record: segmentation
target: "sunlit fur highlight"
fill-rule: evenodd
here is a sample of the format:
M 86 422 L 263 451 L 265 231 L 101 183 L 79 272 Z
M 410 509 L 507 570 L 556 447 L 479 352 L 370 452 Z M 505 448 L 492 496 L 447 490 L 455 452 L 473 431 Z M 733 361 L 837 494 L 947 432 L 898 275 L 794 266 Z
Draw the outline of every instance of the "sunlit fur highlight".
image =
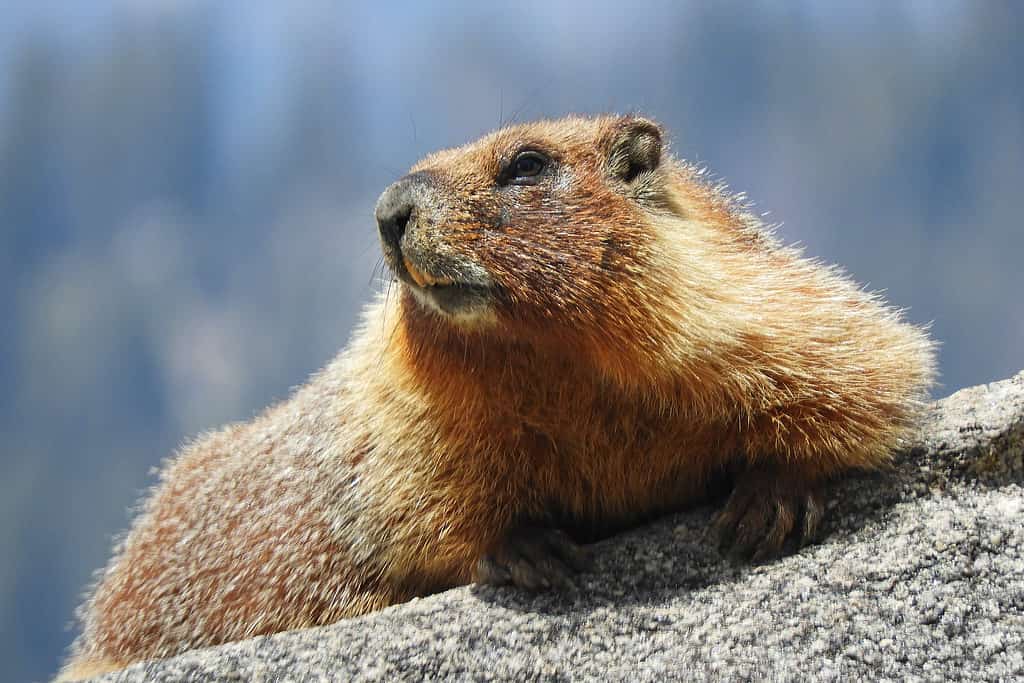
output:
M 933 375 L 933 348 L 926 335 L 842 274 L 782 245 L 737 201 L 698 170 L 663 153 L 658 165 L 627 182 L 615 176 L 617 144 L 636 129 L 638 118 L 568 118 L 503 129 L 465 147 L 432 155 L 416 166 L 438 174 L 437 205 L 423 242 L 485 270 L 499 287 L 490 309 L 465 324 L 425 305 L 404 285 L 371 303 L 346 350 L 291 397 L 253 420 L 201 436 L 170 460 L 81 612 L 83 632 L 62 675 L 66 680 L 222 642 L 337 621 L 473 580 L 474 565 L 516 522 L 570 520 L 597 528 L 615 528 L 702 498 L 713 473 L 737 463 L 769 462 L 817 481 L 854 468 L 881 467 L 910 428 Z M 525 141 L 548 149 L 559 165 L 549 186 L 498 192 L 493 182 L 501 160 Z

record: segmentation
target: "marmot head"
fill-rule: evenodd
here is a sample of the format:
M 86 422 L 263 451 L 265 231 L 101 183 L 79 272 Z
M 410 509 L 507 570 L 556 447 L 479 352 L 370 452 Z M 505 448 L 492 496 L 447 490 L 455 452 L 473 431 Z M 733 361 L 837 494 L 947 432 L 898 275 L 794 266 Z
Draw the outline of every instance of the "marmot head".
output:
M 581 330 L 604 330 L 628 324 L 630 308 L 639 304 L 637 282 L 650 270 L 647 263 L 653 244 L 649 222 L 650 211 L 666 211 L 662 134 L 658 125 L 642 117 L 571 118 L 507 127 L 462 147 L 431 154 L 383 192 L 375 209 L 385 258 L 410 302 L 457 327 L 476 330 L 497 327 L 510 334 L 537 332 L 550 338 L 554 326 L 564 328 L 566 334 Z M 631 337 L 644 330 L 622 330 Z M 650 317 L 636 315 L 638 326 Z

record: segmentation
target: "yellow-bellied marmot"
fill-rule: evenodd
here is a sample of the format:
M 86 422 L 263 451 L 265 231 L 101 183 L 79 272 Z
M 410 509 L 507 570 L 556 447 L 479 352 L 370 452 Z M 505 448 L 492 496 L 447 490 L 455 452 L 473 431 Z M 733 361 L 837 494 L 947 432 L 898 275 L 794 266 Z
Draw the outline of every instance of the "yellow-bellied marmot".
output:
M 822 514 L 821 486 L 832 474 L 884 464 L 913 419 L 933 374 L 933 347 L 925 334 L 845 277 L 779 244 L 757 220 L 694 168 L 665 154 L 660 127 L 639 117 L 565 118 L 503 129 L 467 146 L 430 155 L 384 192 L 375 210 L 385 257 L 399 282 L 398 291 L 371 304 L 346 350 L 293 396 L 248 423 L 232 425 L 198 439 L 173 458 L 83 609 L 84 631 L 62 676 L 79 677 L 220 642 L 332 622 L 473 580 L 541 587 L 565 583 L 586 559 L 563 528 L 609 529 L 701 498 L 715 473 L 731 471 L 735 487 L 715 525 L 721 545 L 745 556 L 765 557 L 810 538 Z

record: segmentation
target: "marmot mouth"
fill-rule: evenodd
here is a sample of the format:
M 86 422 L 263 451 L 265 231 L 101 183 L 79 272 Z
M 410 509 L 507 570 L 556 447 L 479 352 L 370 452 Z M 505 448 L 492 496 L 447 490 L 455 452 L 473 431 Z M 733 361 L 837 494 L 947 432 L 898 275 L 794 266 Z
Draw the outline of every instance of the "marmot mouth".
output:
M 457 315 L 487 307 L 491 304 L 492 290 L 489 285 L 471 282 L 461 282 L 447 276 L 433 275 L 415 266 L 408 257 L 403 255 L 400 262 L 402 271 L 399 277 L 409 285 L 418 300 L 429 307 L 450 315 Z
M 456 283 L 453 279 L 442 276 L 434 276 L 419 269 L 409 260 L 407 256 L 403 256 L 402 261 L 406 271 L 415 284 L 422 288 L 433 287 L 443 287 L 455 285 Z

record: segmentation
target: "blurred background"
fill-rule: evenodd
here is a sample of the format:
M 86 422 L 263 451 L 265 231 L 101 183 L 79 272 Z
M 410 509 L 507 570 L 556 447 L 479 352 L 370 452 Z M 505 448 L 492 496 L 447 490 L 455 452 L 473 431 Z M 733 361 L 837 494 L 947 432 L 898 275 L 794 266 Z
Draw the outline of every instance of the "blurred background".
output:
M 69 1 L 7 2 L 0 25 L 0 533 L 0 661 L 9 681 L 50 677 L 74 634 L 71 615 L 92 573 L 108 559 L 112 537 L 129 523 L 128 509 L 153 479 L 151 469 L 192 434 L 245 417 L 287 394 L 344 345 L 359 309 L 381 286 L 372 274 L 379 257 L 372 208 L 378 193 L 425 152 L 467 141 L 505 122 L 576 112 L 645 112 L 672 131 L 674 153 L 706 164 L 782 224 L 781 235 L 886 295 L 941 340 L 942 394 L 1008 376 L 1024 367 L 1022 189 L 1024 185 L 1024 5 L 1009 1 L 606 3 L 523 3 L 491 10 L 469 3 L 350 6 L 335 2 Z

